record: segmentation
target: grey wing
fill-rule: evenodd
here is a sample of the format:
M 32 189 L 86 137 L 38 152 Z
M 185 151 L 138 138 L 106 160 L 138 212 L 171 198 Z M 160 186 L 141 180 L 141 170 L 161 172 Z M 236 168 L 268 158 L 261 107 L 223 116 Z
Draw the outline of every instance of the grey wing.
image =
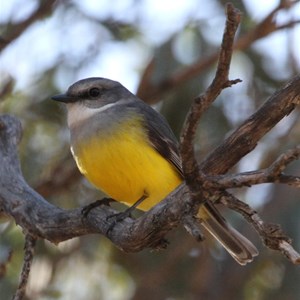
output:
M 181 161 L 179 153 L 179 145 L 177 140 L 175 136 L 165 118 L 149 106 L 145 104 L 138 107 L 143 110 L 143 114 L 145 117 L 145 126 L 147 130 L 149 139 L 153 147 L 167 160 L 177 169 L 182 177 L 182 170 Z

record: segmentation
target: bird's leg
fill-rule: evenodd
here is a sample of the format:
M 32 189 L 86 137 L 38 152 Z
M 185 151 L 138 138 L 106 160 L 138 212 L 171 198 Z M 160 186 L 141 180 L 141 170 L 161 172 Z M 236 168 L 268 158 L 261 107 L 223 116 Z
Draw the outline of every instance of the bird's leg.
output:
M 143 195 L 143 196 L 138 199 L 135 203 L 124 211 L 119 213 L 113 214 L 107 217 L 107 219 L 114 218 L 115 218 L 114 222 L 111 224 L 107 231 L 108 234 L 112 229 L 113 229 L 116 224 L 117 223 L 122 221 L 126 218 L 131 216 L 131 214 L 135 208 L 139 205 L 147 198 L 148 198 L 148 195 L 145 191 Z
M 97 207 L 104 205 L 109 206 L 111 202 L 114 202 L 115 200 L 111 198 L 103 198 L 99 200 L 97 200 L 87 205 L 82 208 L 82 213 L 83 217 L 87 217 L 91 210 Z
M 143 194 L 143 196 L 136 201 L 133 205 L 128 208 L 123 212 L 118 213 L 114 214 L 111 215 L 107 217 L 107 219 L 114 218 L 112 217 L 116 218 L 117 223 L 118 222 L 124 220 L 126 218 L 131 216 L 131 214 L 137 206 L 143 202 L 148 196 L 147 194 Z

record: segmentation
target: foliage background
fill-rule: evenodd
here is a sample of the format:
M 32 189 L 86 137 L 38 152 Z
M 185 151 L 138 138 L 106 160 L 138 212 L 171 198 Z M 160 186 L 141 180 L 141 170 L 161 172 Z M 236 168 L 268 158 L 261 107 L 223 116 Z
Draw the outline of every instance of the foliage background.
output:
M 178 71 L 186 69 L 218 50 L 225 22 L 224 1 L 119 0 L 113 1 L 61 1 L 13 0 L 0 3 L 1 42 L 0 67 L 1 88 L 0 113 L 12 113 L 22 120 L 24 134 L 19 153 L 25 178 L 39 192 L 51 202 L 65 208 L 82 206 L 102 196 L 80 176 L 70 155 L 67 129 L 63 109 L 48 99 L 51 95 L 63 91 L 72 83 L 81 78 L 95 76 L 107 77 L 121 82 L 131 90 L 143 95 L 143 87 L 139 83 L 149 82 L 155 86 Z M 204 243 L 197 243 L 180 228 L 169 235 L 170 245 L 166 251 L 156 252 L 145 250 L 141 253 L 129 254 L 119 251 L 105 238 L 97 235 L 73 239 L 57 246 L 44 241 L 39 241 L 33 266 L 28 291 L 28 299 L 234 299 L 300 299 L 300 276 L 299 267 L 292 266 L 284 257 L 263 247 L 255 232 L 237 215 L 225 210 L 226 217 L 258 246 L 261 255 L 247 267 L 239 267 L 209 236 Z M 225 91 L 201 121 L 196 144 L 200 160 L 287 80 L 300 70 L 300 25 L 295 25 L 272 33 L 251 43 L 245 50 L 235 52 L 231 69 L 231 78 L 241 78 L 244 82 Z M 286 232 L 293 238 L 296 249 L 300 249 L 299 190 L 280 185 L 262 185 L 234 191 L 240 198 L 256 208 L 265 221 L 280 223 Z M 232 171 L 245 171 L 265 167 L 284 151 L 298 144 L 300 140 L 299 109 L 282 121 L 264 138 L 254 151 L 245 157 Z M 16 288 L 23 257 L 24 238 L 20 228 L 4 215 L 0 215 L 0 296 L 8 300 Z M 215 65 L 211 64 L 186 81 L 160 95 L 155 106 L 165 116 L 178 136 L 186 113 L 193 98 L 207 87 L 215 69 Z M 239 35 L 249 32 L 278 5 L 279 1 L 245 1 L 232 1 L 244 13 Z M 281 25 L 300 18 L 299 0 L 288 9 L 280 9 L 274 16 L 275 23 Z M 295 161 L 288 169 L 289 173 L 300 174 L 300 163 Z

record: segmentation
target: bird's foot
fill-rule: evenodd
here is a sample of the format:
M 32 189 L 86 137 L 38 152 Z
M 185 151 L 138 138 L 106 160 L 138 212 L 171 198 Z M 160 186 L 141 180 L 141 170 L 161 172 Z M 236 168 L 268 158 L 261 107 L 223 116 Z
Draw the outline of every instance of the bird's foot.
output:
M 97 200 L 87 205 L 82 208 L 82 214 L 84 218 L 86 218 L 90 212 L 92 210 L 97 207 L 104 205 L 106 206 L 110 206 L 110 203 L 115 201 L 114 199 L 110 198 L 102 198 L 104 199 Z
M 137 206 L 143 202 L 148 196 L 148 195 L 145 191 L 144 193 L 132 206 L 128 208 L 123 212 L 113 214 L 107 217 L 107 220 L 113 218 L 114 218 L 114 220 L 107 230 L 106 234 L 109 234 L 110 230 L 111 232 L 115 226 L 118 222 L 121 222 L 128 217 L 131 217 L 131 214 Z
M 131 216 L 132 211 L 136 208 L 133 206 L 132 206 L 128 208 L 123 212 L 115 213 L 111 215 L 106 218 L 108 220 L 114 218 L 113 222 L 111 224 L 106 232 L 107 236 L 110 233 L 118 222 L 122 222 L 124 220 L 128 217 L 132 217 Z

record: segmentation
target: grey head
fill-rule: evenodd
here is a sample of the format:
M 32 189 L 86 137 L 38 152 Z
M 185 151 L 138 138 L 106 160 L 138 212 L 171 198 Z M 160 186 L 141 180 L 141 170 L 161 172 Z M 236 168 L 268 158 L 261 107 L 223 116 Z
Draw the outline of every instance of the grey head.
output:
M 87 107 L 92 108 L 99 108 L 109 104 L 115 103 L 121 100 L 131 99 L 135 97 L 134 95 L 118 82 L 104 78 L 98 77 L 91 77 L 76 82 L 69 87 L 66 93 L 57 95 L 52 97 L 53 100 L 63 102 L 69 104 L 80 104 Z
M 94 119 L 99 113 L 103 116 L 114 107 L 134 102 L 139 102 L 138 98 L 118 82 L 104 78 L 96 77 L 88 78 L 76 82 L 68 88 L 66 93 L 57 95 L 52 97 L 53 100 L 66 103 L 66 105 L 68 116 L 68 125 L 70 129 L 83 124 L 83 122 Z

